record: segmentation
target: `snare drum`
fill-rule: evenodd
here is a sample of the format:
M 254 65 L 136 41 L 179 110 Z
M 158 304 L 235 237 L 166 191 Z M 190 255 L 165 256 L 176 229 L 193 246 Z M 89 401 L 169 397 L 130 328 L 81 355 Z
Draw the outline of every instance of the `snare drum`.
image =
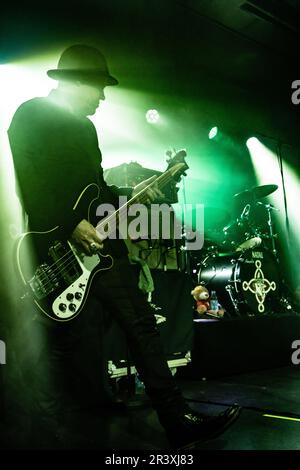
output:
M 279 270 L 278 265 L 274 257 L 271 253 L 263 249 L 257 248 L 255 249 L 215 256 L 211 255 L 206 258 L 201 265 L 198 275 L 198 282 L 204 284 L 211 293 L 212 290 L 216 291 L 219 302 L 229 315 L 261 315 L 273 313 L 278 308 L 279 282 Z

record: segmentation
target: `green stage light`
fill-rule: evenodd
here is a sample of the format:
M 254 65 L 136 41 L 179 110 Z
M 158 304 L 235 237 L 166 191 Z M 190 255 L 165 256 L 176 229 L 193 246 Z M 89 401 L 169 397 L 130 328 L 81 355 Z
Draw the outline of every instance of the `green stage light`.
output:
M 215 126 L 212 128 L 211 129 L 208 135 L 208 136 L 210 140 L 214 139 L 217 136 L 218 132 L 218 128 L 219 127 Z
M 278 220 L 281 233 L 281 237 L 287 236 L 286 229 L 285 208 L 281 172 L 278 163 L 278 156 L 275 152 L 271 150 L 257 138 L 252 137 L 246 142 L 259 185 L 277 184 L 278 189 L 269 196 L 269 201 L 280 211 L 272 215 Z M 300 186 L 300 179 L 296 169 L 283 160 L 283 172 L 285 181 L 287 204 L 288 202 L 288 212 L 290 224 L 290 231 L 293 242 L 293 255 L 287 251 L 287 255 L 290 256 L 290 268 L 292 271 L 294 280 L 300 279 L 300 271 L 297 253 L 300 253 L 300 243 L 298 234 L 300 230 L 299 214 Z M 265 199 L 261 202 L 268 202 Z
M 155 109 L 151 109 L 146 112 L 146 118 L 147 122 L 153 124 L 158 122 L 160 116 L 159 115 L 158 111 Z
M 249 150 L 252 146 L 252 148 L 257 145 L 259 144 L 259 140 L 255 137 L 250 137 L 246 142 L 246 144 Z

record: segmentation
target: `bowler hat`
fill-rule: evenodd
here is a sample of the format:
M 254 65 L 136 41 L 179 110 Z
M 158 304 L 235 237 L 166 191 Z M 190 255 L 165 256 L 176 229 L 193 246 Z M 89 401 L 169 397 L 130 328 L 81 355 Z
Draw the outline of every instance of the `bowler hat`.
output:
M 52 69 L 47 71 L 48 76 L 56 80 L 62 80 L 71 81 L 80 80 L 89 83 L 98 84 L 99 86 L 114 85 L 118 85 L 118 80 L 110 75 L 105 57 L 103 55 L 99 50 L 93 47 L 85 45 L 74 45 L 69 47 L 62 53 L 58 63 L 57 69 Z

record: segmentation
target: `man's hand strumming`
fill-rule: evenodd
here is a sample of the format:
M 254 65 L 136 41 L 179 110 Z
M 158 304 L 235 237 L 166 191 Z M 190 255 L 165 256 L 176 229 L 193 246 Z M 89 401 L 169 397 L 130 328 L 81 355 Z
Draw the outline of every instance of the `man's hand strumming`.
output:
M 87 220 L 83 219 L 76 227 L 73 232 L 71 236 L 71 240 L 78 246 L 82 249 L 82 251 L 88 255 L 92 255 L 99 251 L 103 248 L 103 242 L 99 236 L 94 226 L 90 224 Z

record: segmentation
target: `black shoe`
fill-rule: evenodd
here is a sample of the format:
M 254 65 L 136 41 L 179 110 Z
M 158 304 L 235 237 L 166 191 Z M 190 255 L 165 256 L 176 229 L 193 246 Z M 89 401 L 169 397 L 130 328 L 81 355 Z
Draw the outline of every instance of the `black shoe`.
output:
M 187 412 L 182 414 L 165 417 L 166 418 L 160 417 L 161 423 L 165 429 L 172 448 L 177 449 L 190 449 L 195 448 L 198 444 L 217 437 L 224 432 L 231 425 L 236 421 L 241 411 L 241 407 L 237 405 L 233 405 L 225 410 L 225 411 L 216 416 L 207 417 L 188 409 Z

